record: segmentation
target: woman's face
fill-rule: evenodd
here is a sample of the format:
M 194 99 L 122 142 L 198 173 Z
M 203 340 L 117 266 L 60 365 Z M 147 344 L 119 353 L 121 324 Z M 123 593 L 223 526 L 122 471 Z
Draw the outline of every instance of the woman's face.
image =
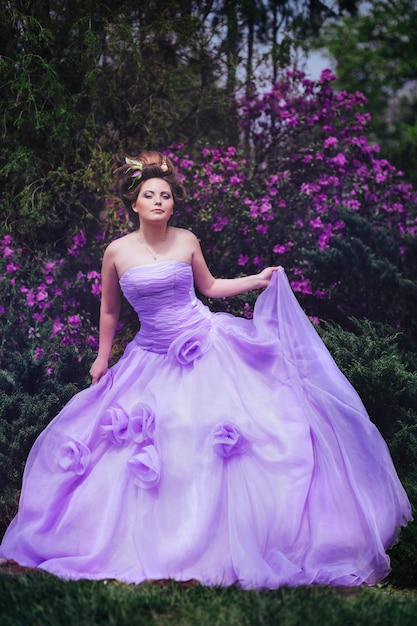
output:
M 135 202 L 132 204 L 132 208 L 138 215 L 140 223 L 147 222 L 167 222 L 173 213 L 174 205 L 174 200 L 171 188 L 168 182 L 160 178 L 153 178 L 145 181 L 142 184 Z

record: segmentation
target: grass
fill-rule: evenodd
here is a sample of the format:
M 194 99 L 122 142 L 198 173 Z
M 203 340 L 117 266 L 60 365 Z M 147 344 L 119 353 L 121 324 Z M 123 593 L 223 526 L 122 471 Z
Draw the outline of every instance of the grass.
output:
M 417 592 L 393 590 L 389 588 L 340 588 L 310 587 L 288 588 L 262 592 L 244 591 L 234 588 L 206 588 L 197 584 L 188 586 L 170 582 L 134 586 L 114 581 L 64 581 L 45 573 L 26 573 L 18 575 L 0 574 L 0 626 L 149 626 L 256 626 L 260 625 L 299 626 L 319 625 L 324 626 L 414 626 L 417 622 Z

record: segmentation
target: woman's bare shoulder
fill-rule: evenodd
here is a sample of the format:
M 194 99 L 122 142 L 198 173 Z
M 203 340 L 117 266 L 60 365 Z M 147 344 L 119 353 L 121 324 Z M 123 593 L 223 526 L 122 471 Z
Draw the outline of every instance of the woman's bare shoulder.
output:
M 109 243 L 104 253 L 109 255 L 113 254 L 119 250 L 120 248 L 124 248 L 126 244 L 132 241 L 137 235 L 133 232 L 132 232 L 115 239 Z
M 187 229 L 178 227 L 172 227 L 172 231 L 175 238 L 179 240 L 181 240 L 185 242 L 192 242 L 197 241 L 197 238 L 193 232 Z

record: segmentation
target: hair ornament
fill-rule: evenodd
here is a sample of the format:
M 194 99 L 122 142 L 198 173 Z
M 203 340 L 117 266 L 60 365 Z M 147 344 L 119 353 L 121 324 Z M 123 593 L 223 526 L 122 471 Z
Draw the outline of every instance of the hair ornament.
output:
M 132 180 L 128 188 L 129 190 L 136 185 L 140 180 L 142 176 L 143 172 L 144 164 L 142 161 L 130 158 L 131 157 L 125 157 L 125 163 L 128 167 L 123 171 L 124 175 L 129 175 Z M 169 169 L 167 162 L 167 157 L 164 155 L 162 155 L 162 162 L 160 166 L 162 172 L 166 173 Z
M 161 167 L 161 169 L 163 172 L 167 172 L 168 170 L 167 159 L 166 155 L 163 155 Z
M 129 167 L 123 173 L 127 175 L 131 172 L 132 183 L 129 185 L 129 189 L 133 187 L 140 179 L 142 175 L 143 165 L 142 161 L 135 160 L 125 156 L 125 162 Z
M 142 161 L 138 161 L 130 158 L 129 157 L 125 157 L 125 163 L 130 167 L 125 171 L 125 175 L 132 171 L 133 172 L 132 177 L 137 177 L 142 175 L 143 165 Z

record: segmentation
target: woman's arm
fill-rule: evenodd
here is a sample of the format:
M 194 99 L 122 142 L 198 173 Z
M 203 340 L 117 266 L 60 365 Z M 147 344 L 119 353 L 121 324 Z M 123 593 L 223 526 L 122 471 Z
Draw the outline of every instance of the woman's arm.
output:
M 109 359 L 119 317 L 120 313 L 121 299 L 119 282 L 111 248 L 108 247 L 103 257 L 102 274 L 102 294 L 100 312 L 99 343 L 99 348 L 97 357 L 91 367 L 90 372 L 93 384 L 99 381 L 103 375 L 107 372 Z
M 208 297 L 215 298 L 228 297 L 240 294 L 249 291 L 264 288 L 268 286 L 273 273 L 279 269 L 278 267 L 267 267 L 258 274 L 229 279 L 214 278 L 208 268 L 200 247 L 198 240 L 194 237 L 194 246 L 192 258 L 192 264 L 195 283 L 199 292 Z

